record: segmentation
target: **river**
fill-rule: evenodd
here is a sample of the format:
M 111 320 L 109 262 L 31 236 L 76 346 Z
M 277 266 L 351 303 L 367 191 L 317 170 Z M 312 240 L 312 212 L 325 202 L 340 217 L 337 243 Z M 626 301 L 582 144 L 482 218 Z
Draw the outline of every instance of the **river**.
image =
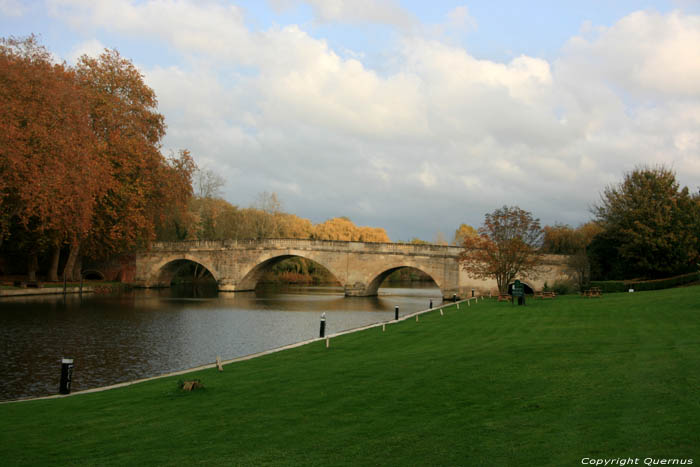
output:
M 414 283 L 380 288 L 378 297 L 345 297 L 340 287 L 303 287 L 241 293 L 219 293 L 212 289 L 191 286 L 156 290 L 138 290 L 118 295 L 86 295 L 9 297 L 0 299 L 0 344 L 2 348 L 0 400 L 5 400 L 57 394 L 62 358 L 74 358 L 73 391 L 109 385 L 186 369 L 214 362 L 217 355 L 226 360 L 318 337 L 320 316 L 326 312 L 328 334 L 393 319 L 396 304 L 402 315 L 427 308 L 431 298 L 436 305 L 441 302 L 441 291 L 433 285 Z

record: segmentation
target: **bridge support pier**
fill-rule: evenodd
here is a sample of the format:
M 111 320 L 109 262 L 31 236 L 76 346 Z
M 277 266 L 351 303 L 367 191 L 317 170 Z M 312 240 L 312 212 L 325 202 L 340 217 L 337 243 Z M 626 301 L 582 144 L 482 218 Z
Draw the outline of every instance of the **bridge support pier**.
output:
M 346 284 L 344 287 L 345 297 L 353 297 L 376 296 L 377 292 L 375 289 L 374 293 L 371 293 L 366 285 L 358 282 L 354 284 Z
M 237 284 L 226 281 L 219 280 L 218 282 L 217 280 L 217 285 L 218 291 L 228 292 L 232 292 L 237 291 L 236 285 Z

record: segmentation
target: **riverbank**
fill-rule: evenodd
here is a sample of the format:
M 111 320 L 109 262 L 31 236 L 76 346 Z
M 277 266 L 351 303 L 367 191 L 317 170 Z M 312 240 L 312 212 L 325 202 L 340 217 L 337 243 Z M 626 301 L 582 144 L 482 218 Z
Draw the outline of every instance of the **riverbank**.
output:
M 64 287 L 62 283 L 58 282 L 45 282 L 41 283 L 37 286 L 25 286 L 23 287 L 13 286 L 11 281 L 0 281 L 0 297 L 13 297 L 24 296 L 47 295 L 56 295 L 64 293 Z M 110 281 L 85 281 L 81 286 L 80 282 L 70 282 L 66 284 L 65 290 L 65 294 L 94 293 L 104 294 L 125 292 L 132 289 L 131 285 L 126 283 Z
M 26 288 L 15 287 L 11 288 L 4 288 L 0 289 L 0 297 L 13 297 L 22 296 L 45 295 L 50 295 L 63 294 L 64 290 L 63 287 L 53 287 L 31 288 Z M 66 288 L 65 293 L 69 294 L 80 293 L 90 293 L 94 292 L 94 288 L 90 286 L 78 287 L 72 286 Z
M 529 301 L 526 308 L 486 300 L 476 305 L 446 308 L 443 316 L 436 310 L 382 329 L 377 327 L 332 338 L 327 349 L 324 340 L 225 366 L 222 374 L 211 368 L 113 390 L 65 398 L 0 405 L 0 415 L 8 429 L 0 433 L 0 457 L 13 465 L 48 464 L 176 464 L 197 462 L 209 465 L 477 465 L 579 465 L 584 457 L 694 458 L 698 462 L 700 439 L 700 406 L 696 397 L 700 381 L 700 318 L 695 306 L 700 289 L 692 287 L 654 292 L 607 295 L 600 299 L 561 297 L 551 301 Z M 189 393 L 178 390 L 178 379 L 200 379 L 206 388 Z

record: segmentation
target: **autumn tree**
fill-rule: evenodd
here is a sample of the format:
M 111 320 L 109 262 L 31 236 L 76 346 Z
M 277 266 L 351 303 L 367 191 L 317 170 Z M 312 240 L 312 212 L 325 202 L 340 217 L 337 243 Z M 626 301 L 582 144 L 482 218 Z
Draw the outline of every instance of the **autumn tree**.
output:
M 696 269 L 699 258 L 698 242 L 700 210 L 686 187 L 680 188 L 673 172 L 662 166 L 656 168 L 643 167 L 626 174 L 622 183 L 606 187 L 601 196 L 601 200 L 593 209 L 597 221 L 604 230 L 593 243 L 591 252 L 599 276 L 618 279 L 638 277 L 658 278 Z
M 279 238 L 279 215 L 282 211 L 282 204 L 276 193 L 263 192 L 258 194 L 255 201 L 251 207 L 253 211 L 249 212 L 255 232 L 255 238 L 261 239 L 264 238 Z
M 360 241 L 384 243 L 390 242 L 389 238 L 384 229 L 380 228 L 358 227 L 348 217 L 336 217 L 328 220 L 315 226 L 313 231 L 312 238 L 320 240 Z
M 566 262 L 571 272 L 571 277 L 577 284 L 580 290 L 590 281 L 590 262 L 588 252 L 589 247 L 595 236 L 602 232 L 602 227 L 596 222 L 589 222 L 574 228 L 566 224 L 556 224 L 553 226 L 545 226 L 542 252 L 551 254 L 568 255 Z
M 579 250 L 580 245 L 577 236 L 576 230 L 569 225 L 563 224 L 556 224 L 553 226 L 544 226 L 543 250 L 545 253 L 556 254 L 572 254 Z
M 279 221 L 279 229 L 281 238 L 307 239 L 311 237 L 313 230 L 313 226 L 310 220 L 293 215 L 295 214 L 281 213 Z
M 221 197 L 221 188 L 225 185 L 225 181 L 222 176 L 210 169 L 203 169 L 197 168 L 193 175 L 194 194 L 201 198 L 217 198 Z
M 198 223 L 195 214 L 189 209 L 192 198 L 192 176 L 196 171 L 196 165 L 188 150 L 180 150 L 177 156 L 170 155 L 164 169 L 166 178 L 162 181 L 173 198 L 169 204 L 163 206 L 156 226 L 156 238 L 160 240 L 175 241 L 181 241 L 194 238 Z
M 465 239 L 469 237 L 473 237 L 479 235 L 476 229 L 468 224 L 462 223 L 455 232 L 453 240 L 453 245 L 460 246 L 464 243 Z
M 485 279 L 495 278 L 500 293 L 506 293 L 510 283 L 518 276 L 525 277 L 532 276 L 541 260 L 541 254 L 540 250 L 543 236 L 543 231 L 540 225 L 539 219 L 534 219 L 530 213 L 517 207 L 509 207 L 505 206 L 485 215 L 485 222 L 478 230 L 478 236 L 467 237 L 462 244 L 464 249 L 460 256 L 460 261 L 463 269 L 476 278 Z
M 376 227 L 361 226 L 357 227 L 356 236 L 355 235 L 356 241 L 364 242 L 379 243 L 389 243 L 390 241 L 385 229 Z
M 145 84 L 142 75 L 130 60 L 124 59 L 116 50 L 107 50 L 97 58 L 82 56 L 75 68 L 81 86 L 89 93 L 91 128 L 99 143 L 100 156 L 111 173 L 113 181 L 104 195 L 99 198 L 89 238 L 73 238 L 66 269 L 69 275 L 84 239 L 86 251 L 93 257 L 108 257 L 144 247 L 155 238 L 157 226 L 165 221 L 166 213 L 162 206 L 173 206 L 184 209 L 192 193 L 191 180 L 194 165 L 188 152 L 181 152 L 179 157 L 167 161 L 160 151 L 160 142 L 165 133 L 164 117 L 157 111 L 157 99 L 152 89 Z
M 97 199 L 111 187 L 113 181 L 101 153 L 102 145 L 91 130 L 90 97 L 85 88 L 80 85 L 73 70 L 66 65 L 53 63 L 49 52 L 38 44 L 34 35 L 24 39 L 2 39 L 0 45 L 0 237 L 6 237 L 12 232 L 11 245 L 29 258 L 28 269 L 30 279 L 34 279 L 38 268 L 37 255 L 49 249 L 53 250 L 48 279 L 56 280 L 60 249 L 64 242 L 72 242 L 87 235 L 91 228 Z
M 572 272 L 572 276 L 581 291 L 584 289 L 585 285 L 589 283 L 591 279 L 591 272 L 589 254 L 589 248 L 595 237 L 603 231 L 602 227 L 596 222 L 589 222 L 581 225 L 573 231 L 573 241 L 574 248 L 567 261 L 567 265 Z
M 356 227 L 354 223 L 347 217 L 338 217 L 329 219 L 315 226 L 313 236 L 314 239 L 323 240 L 329 240 L 352 241 L 355 233 Z

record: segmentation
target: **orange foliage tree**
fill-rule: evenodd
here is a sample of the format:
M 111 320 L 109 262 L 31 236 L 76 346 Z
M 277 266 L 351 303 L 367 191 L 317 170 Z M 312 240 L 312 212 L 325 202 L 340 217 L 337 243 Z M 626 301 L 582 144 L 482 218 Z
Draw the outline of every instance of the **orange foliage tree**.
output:
M 465 239 L 469 237 L 478 236 L 478 231 L 468 224 L 462 223 L 455 232 L 453 243 L 454 245 L 459 246 L 463 244 Z
M 359 227 L 346 217 L 336 217 L 314 226 L 312 238 L 322 240 L 358 241 L 386 243 L 391 242 L 384 228 Z
M 99 198 L 90 236 L 86 244 L 87 252 L 93 257 L 107 257 L 144 247 L 155 238 L 157 226 L 165 220 L 166 212 L 164 206 L 184 209 L 192 193 L 192 176 L 195 166 L 188 151 L 181 151 L 179 157 L 166 160 L 160 151 L 160 142 L 165 133 L 164 117 L 156 111 L 157 101 L 154 91 L 144 83 L 142 75 L 130 61 L 121 57 L 117 51 L 106 50 L 97 59 L 82 55 L 76 67 L 79 82 L 89 93 L 92 130 L 100 142 L 101 156 L 111 173 L 114 181 L 104 195 Z M 79 241 L 74 241 L 68 263 L 74 258 L 73 251 L 79 248 Z
M 38 44 L 34 35 L 22 40 L 13 38 L 0 40 L 0 202 L 0 235 L 13 233 L 13 246 L 27 255 L 30 279 L 35 279 L 38 254 L 49 248 L 54 248 L 54 257 L 49 275 L 55 281 L 61 244 L 85 236 L 90 228 L 97 200 L 112 184 L 112 178 L 101 156 L 101 145 L 90 128 L 89 97 L 84 88 L 79 85 L 72 70 L 64 64 L 54 64 L 48 51 Z
M 543 232 L 538 219 L 534 219 L 530 213 L 517 207 L 509 207 L 505 206 L 485 215 L 485 222 L 478 230 L 478 236 L 468 236 L 463 243 L 464 249 L 460 256 L 460 261 L 463 269 L 476 278 L 485 279 L 495 278 L 500 293 L 506 293 L 510 282 L 519 276 L 525 277 L 532 276 L 541 260 L 540 246 L 542 242 Z
M 119 255 L 145 245 L 154 238 L 157 227 L 173 209 L 184 209 L 192 193 L 191 180 L 194 164 L 188 152 L 182 150 L 178 156 L 167 161 L 160 151 L 160 141 L 165 131 L 164 119 L 156 110 L 157 103 L 154 92 L 144 84 L 142 76 L 130 61 L 122 58 L 116 51 L 106 50 L 97 60 L 83 55 L 76 67 L 54 63 L 49 52 L 31 36 L 24 39 L 0 39 L 0 241 L 4 250 L 28 257 L 30 279 L 37 273 L 37 255 L 54 249 L 48 279 L 56 280 L 61 246 L 70 245 L 63 272 L 65 278 L 74 279 L 79 269 L 80 255 L 86 253 L 95 258 Z

